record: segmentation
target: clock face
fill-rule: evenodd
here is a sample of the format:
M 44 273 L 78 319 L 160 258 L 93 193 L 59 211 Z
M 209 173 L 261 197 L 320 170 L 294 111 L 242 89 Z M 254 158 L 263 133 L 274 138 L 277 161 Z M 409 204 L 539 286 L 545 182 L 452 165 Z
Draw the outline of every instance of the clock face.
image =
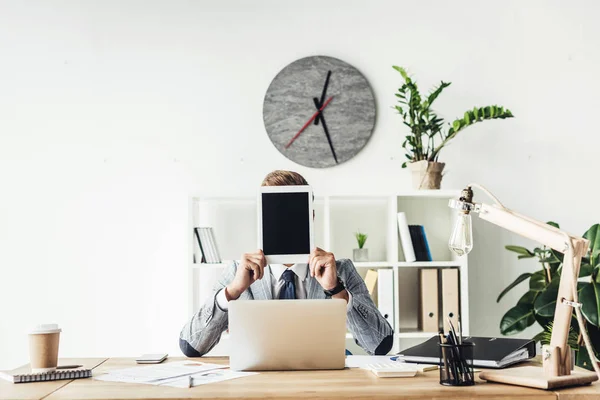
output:
M 300 59 L 286 66 L 272 81 L 265 96 L 263 108 L 263 119 L 268 136 L 277 149 L 290 160 L 305 166 L 317 168 L 335 166 L 351 159 L 366 145 L 373 131 L 376 112 L 374 96 L 370 86 L 365 77 L 355 68 L 341 60 L 324 56 L 314 56 Z

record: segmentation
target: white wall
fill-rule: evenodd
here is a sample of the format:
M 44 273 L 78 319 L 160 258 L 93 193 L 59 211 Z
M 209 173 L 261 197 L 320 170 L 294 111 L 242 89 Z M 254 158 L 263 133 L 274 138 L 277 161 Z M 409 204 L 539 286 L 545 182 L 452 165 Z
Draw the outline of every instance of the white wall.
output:
M 489 186 L 507 205 L 536 218 L 558 220 L 569 230 L 580 233 L 600 218 L 595 158 L 600 142 L 597 126 L 600 60 L 597 17 L 600 5 L 593 1 L 396 1 L 101 1 L 0 1 L 0 368 L 10 368 L 27 360 L 25 329 L 40 321 L 56 321 L 63 326 L 62 356 L 134 355 L 151 351 L 177 352 L 177 335 L 186 318 L 187 194 L 193 192 L 252 193 L 265 173 L 276 168 L 292 168 L 304 174 L 320 194 L 362 189 L 380 193 L 409 188 L 409 172 L 401 169 L 403 125 L 390 108 L 400 79 L 391 64 L 408 66 L 424 89 L 442 79 L 453 82 L 436 107 L 444 117 L 453 118 L 474 105 L 495 103 L 510 107 L 516 119 L 482 124 L 463 133 L 441 156 L 449 165 L 443 187 L 456 189 L 473 180 Z M 313 170 L 294 165 L 276 151 L 265 134 L 262 119 L 262 99 L 269 82 L 280 69 L 297 58 L 319 54 L 338 57 L 358 67 L 371 82 L 379 105 L 375 135 L 354 160 L 333 169 Z M 494 298 L 505 285 L 533 264 L 519 263 L 502 249 L 505 243 L 527 243 L 488 224 L 476 224 L 477 242 L 471 261 L 471 324 L 473 333 L 495 335 L 500 317 L 519 297 L 516 293 L 497 306 Z

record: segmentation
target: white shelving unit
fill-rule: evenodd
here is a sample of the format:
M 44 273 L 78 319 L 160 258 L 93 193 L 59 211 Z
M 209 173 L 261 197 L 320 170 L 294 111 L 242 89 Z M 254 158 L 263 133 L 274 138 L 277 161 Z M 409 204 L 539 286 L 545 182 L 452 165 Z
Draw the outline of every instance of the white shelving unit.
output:
M 393 270 L 395 311 L 394 320 L 396 329 L 394 351 L 413 345 L 438 333 L 419 331 L 419 268 L 459 268 L 460 286 L 460 316 L 464 334 L 469 335 L 468 282 L 468 257 L 457 258 L 447 247 L 447 242 L 456 214 L 447 206 L 448 199 L 458 197 L 461 191 L 439 190 L 434 191 L 412 191 L 387 195 L 333 195 L 314 198 L 315 218 L 314 224 L 316 245 L 335 254 L 336 259 L 352 258 L 352 251 L 357 245 L 353 234 L 358 230 L 369 235 L 365 247 L 369 249 L 369 258 L 374 261 L 353 263 L 363 278 L 369 269 L 389 268 Z M 255 250 L 257 241 L 256 197 L 251 195 L 244 197 L 215 197 L 201 195 L 190 197 L 189 232 L 196 226 L 213 226 L 221 255 L 224 260 L 238 259 L 243 252 Z M 397 215 L 400 211 L 406 212 L 408 223 L 424 226 L 434 262 L 405 262 L 398 234 Z M 230 261 L 217 264 L 191 264 L 189 271 L 189 301 L 190 315 L 195 312 L 212 292 L 212 286 Z M 355 354 L 361 354 L 361 350 L 347 333 L 347 347 Z M 227 340 L 222 340 L 216 353 L 226 353 Z M 190 235 L 189 248 L 190 261 L 193 253 L 193 235 Z

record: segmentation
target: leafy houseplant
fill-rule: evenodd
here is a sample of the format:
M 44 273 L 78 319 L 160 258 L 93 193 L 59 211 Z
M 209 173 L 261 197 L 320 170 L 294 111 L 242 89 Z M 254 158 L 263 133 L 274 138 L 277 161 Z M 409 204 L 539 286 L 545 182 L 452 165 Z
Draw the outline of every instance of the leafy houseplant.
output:
M 369 235 L 360 232 L 356 232 L 355 235 L 356 241 L 357 239 L 358 248 L 353 250 L 353 260 L 359 262 L 368 261 L 368 249 L 364 248 L 364 245 Z
M 507 293 L 522 282 L 528 281 L 529 289 L 519 300 L 515 306 L 508 310 L 502 318 L 500 324 L 500 330 L 503 335 L 513 335 L 522 331 L 537 322 L 544 329 L 532 339 L 547 344 L 551 332 L 555 309 L 563 258 L 563 254 L 544 247 L 537 247 L 532 251 L 523 247 L 508 245 L 506 249 L 518 254 L 518 259 L 536 258 L 543 268 L 535 272 L 522 274 L 502 291 L 498 297 L 497 302 Z M 583 328 L 587 329 L 597 358 L 600 350 L 600 224 L 595 224 L 582 236 L 590 241 L 590 246 L 587 256 L 582 259 L 579 276 L 578 289 L 579 300 L 583 305 L 581 310 L 586 324 Z M 583 343 L 580 332 L 581 328 L 578 324 L 577 319 L 573 315 L 570 342 L 571 346 L 576 352 L 576 364 L 587 369 L 592 369 L 590 358 L 584 346 L 579 345 Z M 555 222 L 547 222 L 551 226 L 560 227 Z
M 442 174 L 445 164 L 438 162 L 439 153 L 458 133 L 467 127 L 484 120 L 513 118 L 511 111 L 500 106 L 493 105 L 480 108 L 476 107 L 465 112 L 462 118 L 455 119 L 447 129 L 444 126 L 444 120 L 431 108 L 437 98 L 451 83 L 441 81 L 440 85 L 434 88 L 426 97 L 422 97 L 416 82 L 411 79 L 405 69 L 397 66 L 393 66 L 401 75 L 404 80 L 403 84 L 395 95 L 399 104 L 394 107 L 402 117 L 405 125 L 410 128 L 410 134 L 406 135 L 403 144 L 408 161 L 403 163 L 402 168 L 409 166 L 413 172 L 413 186 L 418 189 L 440 189 Z

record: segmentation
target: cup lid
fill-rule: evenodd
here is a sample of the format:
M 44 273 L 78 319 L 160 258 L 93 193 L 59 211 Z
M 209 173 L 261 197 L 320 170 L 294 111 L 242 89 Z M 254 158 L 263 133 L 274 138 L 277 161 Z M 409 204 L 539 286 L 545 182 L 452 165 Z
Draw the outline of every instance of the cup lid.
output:
M 29 331 L 30 334 L 44 334 L 59 333 L 62 331 L 61 330 L 58 326 L 58 324 L 39 324 Z

